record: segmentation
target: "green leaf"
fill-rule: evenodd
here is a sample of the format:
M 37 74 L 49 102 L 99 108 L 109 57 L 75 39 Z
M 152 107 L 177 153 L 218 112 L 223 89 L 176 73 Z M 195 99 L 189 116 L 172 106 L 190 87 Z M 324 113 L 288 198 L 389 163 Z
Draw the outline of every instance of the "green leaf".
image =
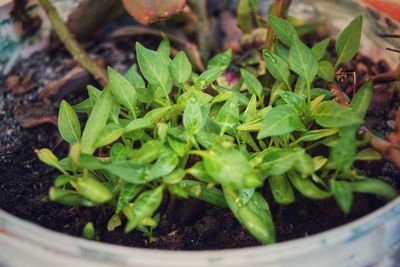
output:
M 94 146 L 96 148 L 105 146 L 114 142 L 124 133 L 124 128 L 122 128 L 118 125 L 114 123 L 110 123 L 106 125 L 105 125 L 103 129 L 100 132 L 96 139 L 96 143 L 95 141 Z
M 117 162 L 114 162 L 110 164 L 104 166 L 103 169 L 104 169 L 110 172 L 110 173 L 119 177 L 123 180 L 130 183 L 137 184 L 145 184 L 148 182 L 145 178 L 145 177 L 147 173 L 150 168 L 148 165 L 145 165 L 135 164 L 130 161 L 121 161 Z
M 71 144 L 76 143 L 80 141 L 81 135 L 80 123 L 78 118 L 75 112 L 71 106 L 64 100 L 61 103 L 59 112 L 58 117 L 58 128 L 61 135 L 64 140 Z
M 250 166 L 246 157 L 240 152 L 232 148 L 228 149 L 216 148 L 215 150 L 207 151 L 202 151 L 199 153 L 203 158 L 204 167 L 207 172 L 212 178 L 215 181 L 220 184 L 239 189 L 248 188 L 254 188 L 260 186 L 262 183 L 260 175 Z
M 267 179 L 273 196 L 276 202 L 282 205 L 287 205 L 293 203 L 295 200 L 295 198 L 293 190 L 287 178 L 283 175 L 278 175 L 280 176 L 271 176 Z
M 352 59 L 358 51 L 360 44 L 361 35 L 362 31 L 363 20 L 362 16 L 358 16 L 350 22 L 350 23 L 341 33 L 338 37 L 336 43 L 336 51 L 338 55 L 338 58 L 336 63 L 336 67 L 343 63 L 348 61 Z
M 115 214 L 108 220 L 107 225 L 107 230 L 110 231 L 114 231 L 117 227 L 121 226 L 122 223 L 119 215 L 117 214 Z
M 177 168 L 171 173 L 163 177 L 163 182 L 166 184 L 177 184 L 182 181 L 186 174 L 185 170 L 181 168 Z
M 176 168 L 179 163 L 179 159 L 177 155 L 173 152 L 171 151 L 167 151 L 162 154 L 161 155 L 150 169 L 148 173 L 148 178 L 146 178 L 150 181 L 155 179 L 169 174 Z
M 290 72 L 288 63 L 283 59 L 277 55 L 268 51 L 264 49 L 263 51 L 263 55 L 267 65 L 268 70 L 270 73 L 275 79 L 284 82 L 290 89 L 289 78 Z
M 262 162 L 259 167 L 263 172 L 264 175 L 273 176 L 277 176 L 283 174 L 292 168 L 297 161 L 299 155 L 298 150 L 290 149 L 285 149 L 274 147 L 266 149 L 262 153 Z
M 143 186 L 142 185 L 138 185 L 127 183 L 125 183 L 121 188 L 121 190 L 119 194 L 116 206 L 116 213 L 119 214 L 128 204 L 130 202 L 138 195 L 143 188 Z
M 269 16 L 269 19 L 270 25 L 280 41 L 284 44 L 288 46 L 291 46 L 293 36 L 294 36 L 298 37 L 297 32 L 293 26 L 286 20 L 279 17 L 273 16 Z
M 216 120 L 217 123 L 220 127 L 220 135 L 223 135 L 226 131 L 235 127 L 236 127 L 239 122 L 240 117 L 239 112 L 239 106 L 238 101 L 236 97 L 233 97 L 225 103 L 219 111 L 217 115 Z
M 394 188 L 387 183 L 381 180 L 370 178 L 366 178 L 364 179 L 352 182 L 351 183 L 352 190 L 355 192 L 366 193 L 374 194 L 380 196 L 384 197 L 388 199 L 392 199 L 396 198 L 399 194 Z
M 308 198 L 320 200 L 321 199 L 325 199 L 330 197 L 331 195 L 330 193 L 322 190 L 317 187 L 311 180 L 307 178 L 303 178 L 295 172 L 291 171 L 290 170 L 287 174 L 290 181 L 293 186 L 303 195 Z
M 260 139 L 271 136 L 277 136 L 286 134 L 290 133 L 294 131 L 304 131 L 305 127 L 299 117 L 298 113 L 292 108 L 288 106 L 284 105 L 282 106 L 278 106 L 269 111 L 265 117 L 262 123 L 262 127 L 260 131 L 257 136 L 258 139 Z
M 307 105 L 304 98 L 300 95 L 297 94 L 290 91 L 288 91 L 278 90 L 277 94 L 291 107 L 297 111 L 299 113 L 306 113 L 307 109 Z
M 166 34 L 163 33 L 162 36 L 162 40 L 159 45 L 157 49 L 157 53 L 158 52 L 165 57 L 169 59 L 170 55 L 171 47 L 170 48 L 170 43 L 169 39 Z
M 152 121 L 150 119 L 146 118 L 139 118 L 129 122 L 125 127 L 125 132 L 130 132 L 141 129 L 148 128 L 152 128 L 154 125 Z
M 75 191 L 57 188 L 52 187 L 49 192 L 49 196 L 50 200 L 64 205 L 71 206 L 82 206 L 91 207 L 97 205 L 89 200 L 88 200 L 83 197 L 78 193 Z
M 371 79 L 370 79 L 365 83 L 363 85 L 357 92 L 350 104 L 350 106 L 357 115 L 362 119 L 364 119 L 373 96 L 373 83 Z
M 288 62 L 289 54 L 289 50 L 285 47 L 279 43 L 276 43 L 274 47 L 274 50 L 275 54 L 281 58 L 286 62 Z
M 228 49 L 223 52 L 216 55 L 209 60 L 207 64 L 207 69 L 212 69 L 210 68 L 216 67 L 222 70 L 224 70 L 229 67 L 232 57 L 232 50 L 230 49 Z
M 320 61 L 319 63 L 318 76 L 324 80 L 330 82 L 331 82 L 334 80 L 335 74 L 335 70 L 332 64 L 328 61 Z
M 91 85 L 88 85 L 87 88 L 88 94 L 92 107 L 94 107 L 96 103 L 102 92 L 102 91 Z
M 325 54 L 330 41 L 330 38 L 327 38 L 315 44 L 311 49 L 317 60 L 321 60 Z
M 222 191 L 216 188 L 209 188 L 208 189 L 207 184 L 200 182 L 192 180 L 184 180 L 179 183 L 180 187 L 184 189 L 187 194 L 192 197 L 212 204 L 216 206 L 224 208 L 228 206 L 226 202 Z
M 92 111 L 87 121 L 82 135 L 81 146 L 81 152 L 87 154 L 92 154 L 95 150 L 94 144 L 100 131 L 106 124 L 113 105 L 113 98 L 108 88 L 106 87 L 101 94 L 96 102 Z
M 262 86 L 258 79 L 254 75 L 243 68 L 240 69 L 241 77 L 243 80 L 244 85 L 245 85 L 250 93 L 253 94 L 258 95 L 256 96 L 260 97 L 262 93 Z
M 183 124 L 185 128 L 191 136 L 192 136 L 197 133 L 203 128 L 206 121 L 206 118 L 203 117 L 203 114 L 199 103 L 193 94 L 189 99 L 186 105 L 183 115 Z
M 100 182 L 93 178 L 89 177 L 82 177 L 77 179 L 76 183 L 77 187 L 77 192 L 94 203 L 98 204 L 102 204 L 106 202 L 107 202 L 113 198 L 113 195 L 107 187 Z
M 42 148 L 44 149 L 35 149 L 35 153 L 36 153 L 40 161 L 41 161 L 46 164 L 59 170 L 63 173 L 66 174 L 65 170 L 64 169 L 60 164 L 57 157 L 54 155 L 52 151 L 46 148 Z
M 240 195 L 234 189 L 227 187 L 223 187 L 224 196 L 229 207 L 235 216 L 238 220 L 256 239 L 265 244 L 274 243 L 275 241 L 275 230 L 271 214 L 268 203 L 265 200 L 257 191 L 252 196 L 247 205 L 242 205 L 240 201 L 238 201 Z
M 195 82 L 194 87 L 200 90 L 208 86 L 220 77 L 224 70 L 225 69 L 221 69 L 221 67 L 210 67 L 212 68 L 208 69 L 201 74 L 198 78 L 199 79 Z
M 326 137 L 331 136 L 337 133 L 339 129 L 335 128 L 331 128 L 329 129 L 324 129 L 312 130 L 307 132 L 302 136 L 298 139 L 297 138 L 296 143 L 302 142 L 306 142 L 319 140 Z
M 137 101 L 137 96 L 136 91 L 133 85 L 122 75 L 110 67 L 108 67 L 109 85 L 108 85 L 113 95 L 117 102 L 129 110 L 132 115 L 135 116 L 135 108 Z
M 318 72 L 319 67 L 318 62 L 316 58 L 312 52 L 311 49 L 306 46 L 297 36 L 293 36 L 292 44 L 290 48 L 289 55 L 289 61 L 290 69 L 292 70 L 301 77 L 305 79 L 307 86 L 310 86 Z
M 204 165 L 204 163 L 200 161 L 197 161 L 193 166 L 186 170 L 188 174 L 192 175 L 196 179 L 206 183 L 208 183 L 212 182 L 211 178 L 206 171 Z
M 355 159 L 357 146 L 356 145 L 356 137 L 358 126 L 348 126 L 340 129 L 339 134 L 340 137 L 337 144 L 332 148 L 331 153 L 331 157 L 334 163 L 336 168 L 340 170 L 349 170 L 353 165 Z
M 296 82 L 294 92 L 299 95 L 304 96 L 306 95 L 306 89 L 307 91 L 306 85 L 307 87 L 306 82 L 306 80 L 304 78 L 300 77 L 299 76 Z
M 144 81 L 142 77 L 139 74 L 138 75 L 136 63 L 129 68 L 129 69 L 124 75 L 127 80 L 132 84 L 135 89 L 140 89 L 142 90 L 147 87 L 146 86 Z
M 165 86 L 170 78 L 169 69 L 169 60 L 160 53 L 146 48 L 136 41 L 136 47 L 137 57 L 138 63 L 143 75 L 149 83 L 151 83 L 163 87 Z
M 255 95 L 252 95 L 252 96 L 243 114 L 243 118 L 244 122 L 249 122 L 256 118 L 257 110 L 257 99 Z
M 381 154 L 379 152 L 372 148 L 367 148 L 356 154 L 355 160 L 370 161 L 381 160 L 382 158 Z
M 336 201 L 337 202 L 344 213 L 347 214 L 350 212 L 352 204 L 353 198 L 353 191 L 351 186 L 348 182 L 344 181 L 339 181 L 332 179 L 330 180 L 331 190 L 333 195 Z
M 90 222 L 86 223 L 82 231 L 82 236 L 87 239 L 92 240 L 96 238 L 95 228 L 94 227 L 93 222 Z
M 294 167 L 302 176 L 308 176 L 313 174 L 314 172 L 314 164 L 313 160 L 310 155 L 307 154 L 303 149 L 299 149 L 297 159 L 295 164 Z
M 357 114 L 353 111 L 333 101 L 323 101 L 318 107 L 314 115 L 315 120 L 320 126 L 324 127 L 339 128 L 351 125 L 361 124 L 362 121 Z
M 137 227 L 143 225 L 143 223 L 146 219 L 151 218 L 161 204 L 163 197 L 163 193 L 164 187 L 162 186 L 157 187 L 157 188 L 143 192 L 138 197 L 134 202 L 132 206 L 131 204 L 124 212 L 128 218 L 128 222 L 125 228 L 125 233 L 129 233 Z
M 191 64 L 186 55 L 184 51 L 180 51 L 174 58 L 171 63 L 170 68 L 171 74 L 178 84 L 184 83 L 184 82 L 188 81 L 192 72 L 192 68 Z

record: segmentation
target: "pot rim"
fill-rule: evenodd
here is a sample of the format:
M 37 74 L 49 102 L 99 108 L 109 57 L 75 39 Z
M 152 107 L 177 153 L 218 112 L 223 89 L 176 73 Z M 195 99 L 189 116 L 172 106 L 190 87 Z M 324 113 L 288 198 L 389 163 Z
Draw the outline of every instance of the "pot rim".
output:
M 233 257 L 239 257 L 255 255 L 261 253 L 266 254 L 270 257 L 276 255 L 282 258 L 282 254 L 287 254 L 291 256 L 301 254 L 313 247 L 313 243 L 315 243 L 314 247 L 322 244 L 334 245 L 340 242 L 345 242 L 350 240 L 356 236 L 349 236 L 349 232 L 358 236 L 367 233 L 393 216 L 400 214 L 400 196 L 382 207 L 354 221 L 323 232 L 306 237 L 299 238 L 270 245 L 251 247 L 214 250 L 198 250 L 194 251 L 182 250 L 178 251 L 131 247 L 88 240 L 80 237 L 72 236 L 55 231 L 34 223 L 17 217 L 1 209 L 0 210 L 0 224 L 5 221 L 12 226 L 12 230 L 0 228 L 0 234 L 6 234 L 29 240 L 37 240 L 39 235 L 41 240 L 51 240 L 55 245 L 60 244 L 64 246 L 85 248 L 94 251 L 109 253 L 119 255 L 125 255 L 129 257 L 135 257 L 139 255 L 145 257 L 149 260 L 167 256 L 176 259 L 187 260 L 187 256 L 199 258 L 207 257 L 208 258 L 226 256 Z

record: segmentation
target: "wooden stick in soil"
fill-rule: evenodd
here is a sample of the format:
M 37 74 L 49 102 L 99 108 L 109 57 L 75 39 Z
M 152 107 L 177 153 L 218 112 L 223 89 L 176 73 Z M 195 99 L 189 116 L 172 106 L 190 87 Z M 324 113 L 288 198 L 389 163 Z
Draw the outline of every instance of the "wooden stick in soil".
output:
M 287 17 L 289 8 L 292 1 L 293 0 L 275 0 L 271 8 L 271 15 L 280 17 L 285 18 Z M 275 40 L 275 34 L 270 26 L 267 27 L 268 30 L 265 43 L 264 48 L 270 51 Z
M 99 83 L 104 86 L 108 83 L 108 77 L 106 71 L 101 67 L 93 60 L 90 57 L 85 50 L 81 47 L 67 27 L 58 12 L 49 0 L 38 0 L 46 12 L 54 30 L 67 49 L 77 62 L 85 69 L 92 74 Z
M 207 8 L 205 0 L 189 0 L 190 5 L 196 13 L 197 18 L 196 23 L 197 37 L 200 51 L 203 61 L 206 63 L 210 55 L 210 48 L 211 38 L 210 27 L 208 19 Z

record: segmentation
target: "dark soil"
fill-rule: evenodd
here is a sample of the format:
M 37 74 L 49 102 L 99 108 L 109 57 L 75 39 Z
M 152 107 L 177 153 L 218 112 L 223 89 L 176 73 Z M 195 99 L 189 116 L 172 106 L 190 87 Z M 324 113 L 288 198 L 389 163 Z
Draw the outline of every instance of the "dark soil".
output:
M 67 207 L 46 201 L 46 196 L 56 174 L 52 169 L 39 162 L 34 152 L 35 148 L 50 147 L 60 157 L 66 154 L 67 147 L 61 140 L 55 127 L 51 125 L 43 125 L 28 129 L 21 128 L 13 117 L 13 109 L 21 100 L 29 103 L 37 101 L 36 94 L 46 85 L 60 77 L 68 68 L 56 71 L 69 57 L 65 50 L 59 49 L 41 52 L 22 62 L 13 69 L 12 73 L 24 77 L 31 70 L 35 70 L 30 83 L 34 88 L 28 93 L 18 97 L 13 96 L 6 91 L 4 85 L 5 78 L 0 78 L 0 208 L 22 218 L 41 225 L 47 228 L 75 236 L 81 236 L 83 226 L 89 221 L 93 221 L 100 240 L 104 242 L 139 247 L 193 250 L 230 248 L 255 246 L 260 244 L 244 230 L 231 214 L 229 210 L 216 208 L 202 202 L 194 200 L 177 202 L 172 212 L 168 212 L 165 204 L 161 209 L 161 223 L 154 233 L 155 241 L 150 242 L 137 231 L 127 235 L 119 228 L 111 232 L 107 231 L 106 224 L 113 212 L 105 208 L 91 208 Z M 356 195 L 351 214 L 345 217 L 333 200 L 321 201 L 311 201 L 298 196 L 296 203 L 285 207 L 274 203 L 269 192 L 264 192 L 271 206 L 277 230 L 278 242 L 303 237 L 333 228 L 361 217 L 381 207 L 386 202 L 373 196 Z M 391 131 L 398 102 L 397 96 L 389 85 L 380 85 L 375 88 L 374 108 L 368 114 L 366 122 L 367 126 L 378 131 L 384 135 Z M 123 71 L 134 62 L 133 42 L 127 38 L 106 42 L 99 46 L 90 43 L 87 47 L 93 54 L 101 55 L 109 65 L 115 66 L 119 71 Z M 387 181 L 399 188 L 400 171 L 387 161 L 361 163 L 359 167 L 367 174 Z M 368 58 L 358 55 L 355 61 L 344 66 L 345 71 L 357 70 L 359 79 L 364 75 L 387 71 L 387 67 L 384 62 L 377 63 L 369 62 Z M 61 98 L 65 97 L 75 102 L 83 97 L 84 87 L 80 86 L 60 93 L 51 99 L 55 112 Z M 366 69 L 356 70 L 361 63 Z

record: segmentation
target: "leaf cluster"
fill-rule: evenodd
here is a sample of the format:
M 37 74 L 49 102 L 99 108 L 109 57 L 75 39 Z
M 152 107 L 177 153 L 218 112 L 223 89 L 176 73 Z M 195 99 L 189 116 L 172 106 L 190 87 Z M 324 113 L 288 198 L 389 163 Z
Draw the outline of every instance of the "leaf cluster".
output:
M 357 129 L 361 125 L 372 96 L 372 82 L 368 81 L 356 94 L 349 106 L 343 106 L 335 101 L 327 89 L 312 87 L 316 80 L 331 82 L 337 67 L 342 61 L 352 59 L 359 46 L 352 38 L 359 40 L 362 18 L 358 17 L 342 32 L 337 43 L 338 61 L 335 67 L 328 59 L 326 49 L 329 40 L 325 40 L 310 48 L 302 42 L 289 22 L 276 17 L 270 17 L 270 22 L 279 40 L 273 51 L 263 51 L 265 62 L 276 83 L 270 89 L 264 86 L 250 69 L 240 69 L 241 79 L 237 84 L 229 87 L 220 83 L 219 79 L 231 63 L 232 53 L 228 50 L 211 58 L 205 71 L 200 74 L 194 73 L 185 53 L 181 51 L 171 60 L 168 40 L 164 40 L 155 52 L 137 43 L 136 48 L 139 71 L 135 64 L 123 75 L 109 67 L 109 83 L 102 91 L 88 85 L 88 98 L 73 107 L 63 100 L 59 113 L 59 131 L 64 140 L 71 144 L 68 156 L 60 160 L 48 149 L 37 150 L 37 154 L 42 161 L 60 171 L 50 191 L 50 199 L 66 205 L 79 206 L 107 206 L 115 211 L 108 224 L 109 231 L 119 227 L 126 219 L 125 232 L 139 230 L 149 235 L 159 222 L 158 210 L 167 193 L 183 199 L 197 198 L 222 208 L 229 208 L 241 224 L 262 243 L 275 243 L 275 230 L 269 205 L 259 189 L 268 187 L 277 203 L 287 205 L 294 202 L 298 194 L 317 200 L 333 197 L 345 213 L 350 212 L 354 192 L 372 193 L 390 199 L 398 195 L 395 190 L 382 181 L 364 176 L 352 165 L 355 160 L 373 160 L 377 154 L 369 148 L 359 151 L 364 142 L 357 139 Z M 88 118 L 82 129 L 77 113 L 86 113 Z

